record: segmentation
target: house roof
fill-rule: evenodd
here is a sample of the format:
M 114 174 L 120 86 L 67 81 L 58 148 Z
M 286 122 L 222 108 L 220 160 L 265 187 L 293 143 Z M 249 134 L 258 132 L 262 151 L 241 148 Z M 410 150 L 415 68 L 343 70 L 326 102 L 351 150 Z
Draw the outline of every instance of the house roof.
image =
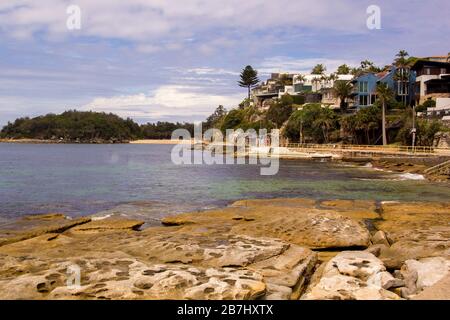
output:
M 446 62 L 433 61 L 422 59 L 418 59 L 411 67 L 411 69 L 416 70 L 424 66 L 432 66 L 437 67 L 450 68 L 450 63 Z

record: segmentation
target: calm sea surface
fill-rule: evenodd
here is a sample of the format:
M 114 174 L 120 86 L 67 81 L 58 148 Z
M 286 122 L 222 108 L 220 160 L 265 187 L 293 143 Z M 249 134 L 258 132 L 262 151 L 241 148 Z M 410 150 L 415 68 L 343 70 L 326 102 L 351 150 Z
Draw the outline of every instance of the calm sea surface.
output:
M 234 200 L 247 198 L 294 197 L 307 197 L 321 199 L 356 199 L 437 201 L 450 199 L 450 185 L 433 183 L 422 180 L 411 180 L 402 175 L 378 171 L 368 168 L 357 168 L 338 163 L 285 160 L 281 162 L 279 173 L 274 176 L 260 176 L 259 165 L 187 165 L 179 166 L 172 164 L 170 157 L 171 145 L 62 145 L 0 144 L 0 221 L 9 220 L 21 215 L 33 213 L 61 212 L 73 216 L 92 214 L 104 215 L 111 214 L 122 214 L 141 218 L 149 222 L 156 221 L 168 214 L 223 206 Z

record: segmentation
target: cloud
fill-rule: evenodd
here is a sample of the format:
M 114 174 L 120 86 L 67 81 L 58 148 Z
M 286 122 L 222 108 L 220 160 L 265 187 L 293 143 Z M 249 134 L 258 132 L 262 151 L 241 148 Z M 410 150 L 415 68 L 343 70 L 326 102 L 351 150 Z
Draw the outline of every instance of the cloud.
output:
M 223 105 L 227 108 L 234 107 L 242 100 L 243 96 L 239 94 L 225 95 L 212 94 L 199 87 L 175 85 L 163 85 L 147 94 L 141 93 L 130 95 L 124 95 L 109 97 L 99 97 L 82 107 L 82 110 L 88 110 L 104 112 L 112 112 L 124 117 L 130 117 L 143 120 L 152 121 L 156 121 L 165 118 L 194 118 L 198 120 L 203 120 L 219 105 Z
M 193 38 L 196 34 L 212 29 L 225 28 L 231 30 L 255 31 L 280 27 L 316 27 L 324 29 L 355 31 L 356 27 L 364 24 L 365 20 L 358 19 L 365 16 L 365 7 L 355 11 L 356 5 L 348 0 L 338 2 L 332 1 L 302 1 L 280 0 L 271 2 L 231 0 L 226 1 L 212 0 L 189 0 L 185 1 L 173 0 L 124 0 L 79 0 L 75 3 L 81 8 L 82 18 L 82 28 L 78 33 L 82 35 L 133 40 L 141 42 L 158 39 L 166 39 L 169 34 L 171 38 L 182 40 Z M 0 13 L 0 26 L 14 34 L 22 33 L 22 37 L 27 33 L 44 32 L 52 36 L 71 36 L 66 27 L 66 9 L 69 4 L 66 0 L 17 0 L 14 5 L 3 5 L 3 9 Z M 218 37 L 212 41 L 211 45 L 232 45 L 233 41 L 226 37 Z M 352 16 L 347 16 L 350 9 L 355 10 Z
M 239 101 L 245 94 L 245 89 L 237 87 L 238 73 L 248 63 L 259 71 L 261 80 L 271 73 L 280 71 L 309 72 L 316 63 L 326 64 L 328 71 L 333 71 L 341 64 L 358 65 L 361 60 L 370 59 L 380 66 L 389 63 L 400 48 L 416 56 L 440 55 L 448 52 L 450 21 L 448 15 L 450 4 L 448 0 L 411 1 L 365 0 L 277 1 L 243 0 L 95 0 L 16 0 L 0 2 L 0 97 L 8 98 L 0 102 L 0 124 L 19 116 L 39 114 L 90 105 L 94 108 L 121 112 L 122 116 L 134 116 L 152 120 L 174 118 L 189 120 L 203 118 L 221 103 L 229 107 Z M 382 30 L 368 30 L 366 26 L 366 7 L 374 3 L 381 7 Z M 68 4 L 80 5 L 82 18 L 81 30 L 69 31 L 66 26 Z

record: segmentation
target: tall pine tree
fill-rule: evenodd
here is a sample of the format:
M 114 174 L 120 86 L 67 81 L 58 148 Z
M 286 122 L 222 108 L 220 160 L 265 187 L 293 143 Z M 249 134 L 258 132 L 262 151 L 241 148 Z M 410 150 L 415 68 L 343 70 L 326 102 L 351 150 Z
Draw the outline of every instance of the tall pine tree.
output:
M 250 65 L 247 65 L 242 71 L 240 75 L 240 81 L 238 81 L 239 86 L 248 88 L 248 97 L 250 100 L 250 93 L 251 87 L 256 86 L 254 85 L 258 84 L 259 80 L 257 76 L 257 71 L 253 69 Z

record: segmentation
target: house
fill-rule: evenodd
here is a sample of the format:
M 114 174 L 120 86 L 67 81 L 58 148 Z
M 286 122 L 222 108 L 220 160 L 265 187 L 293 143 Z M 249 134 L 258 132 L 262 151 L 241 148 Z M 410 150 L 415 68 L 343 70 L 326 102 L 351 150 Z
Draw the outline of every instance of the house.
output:
M 391 66 L 386 70 L 380 73 L 366 72 L 359 76 L 355 77 L 352 81 L 354 87 L 353 91 L 354 107 L 359 108 L 373 105 L 376 101 L 377 97 L 376 92 L 376 88 L 379 83 L 384 83 L 394 91 L 396 100 L 405 104 L 408 105 L 414 104 L 414 90 L 416 78 L 416 71 Z
M 336 81 L 345 81 L 350 82 L 355 77 L 352 75 L 337 75 L 335 79 L 333 79 L 324 85 L 320 90 L 320 92 L 322 96 L 321 103 L 328 106 L 333 109 L 337 109 L 340 108 L 340 99 L 336 94 L 334 89 L 334 85 Z
M 415 94 L 415 100 L 416 104 L 421 104 L 427 100 L 430 99 L 436 100 L 436 98 L 450 98 L 450 63 L 420 59 L 414 63 L 414 65 L 410 68 L 416 73 Z
M 353 103 L 354 107 L 359 108 L 369 106 L 374 104 L 376 100 L 376 89 L 377 83 L 380 78 L 377 74 L 370 72 L 361 75 L 352 80 L 353 88 L 352 97 L 353 95 Z
M 450 53 L 447 54 L 449 55 L 440 56 L 436 56 L 424 57 L 420 59 L 425 60 L 431 61 L 438 62 L 450 63 Z
M 325 74 L 321 75 L 313 74 L 306 74 L 302 75 L 300 74 L 296 74 L 293 79 L 294 93 L 309 92 L 319 92 L 323 89 L 328 89 L 333 88 L 335 81 L 340 80 L 350 81 L 354 77 L 351 75 L 337 75 Z
M 277 99 L 286 94 L 293 96 L 302 96 L 303 103 L 321 103 L 338 108 L 340 103 L 339 99 L 335 96 L 333 88 L 335 81 L 349 81 L 353 79 L 353 75 L 337 75 L 325 74 L 321 75 L 309 74 L 273 73 L 269 79 L 252 89 L 252 95 L 255 105 L 263 108 L 267 108 L 268 102 L 272 99 Z
M 293 93 L 290 88 L 288 84 L 293 82 L 294 74 L 284 73 L 272 73 L 269 79 L 257 86 L 252 89 L 252 96 L 254 104 L 259 107 L 263 106 L 265 101 L 271 99 L 278 98 L 283 95 L 288 89 L 289 93 Z

